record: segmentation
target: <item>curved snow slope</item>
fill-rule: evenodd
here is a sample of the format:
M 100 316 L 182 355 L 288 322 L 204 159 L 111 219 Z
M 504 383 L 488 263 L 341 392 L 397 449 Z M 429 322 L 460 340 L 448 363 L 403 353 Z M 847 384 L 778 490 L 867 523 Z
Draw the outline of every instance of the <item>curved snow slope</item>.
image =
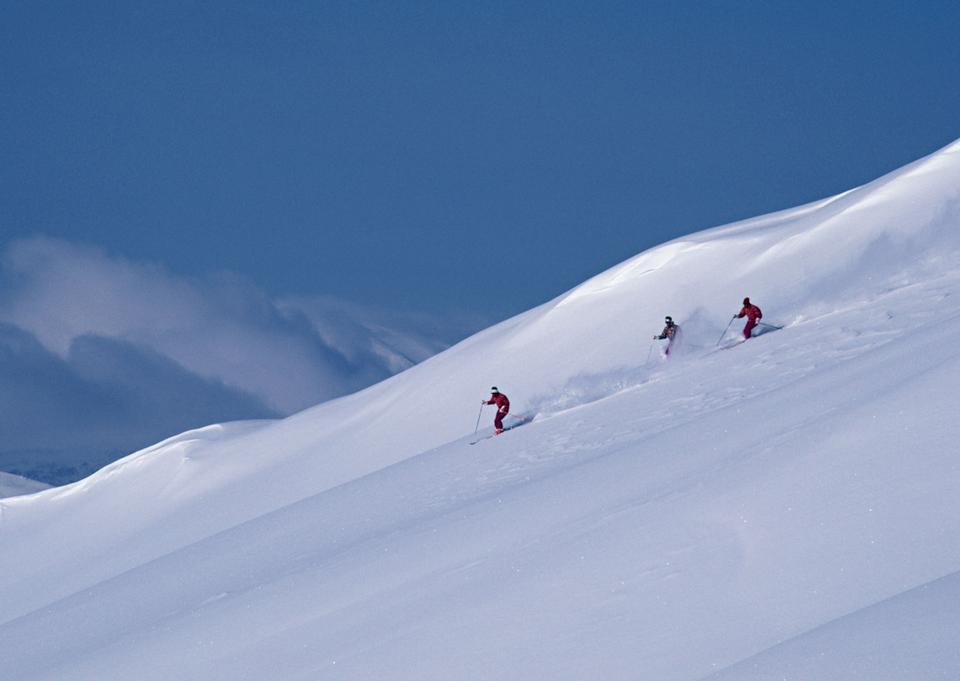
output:
M 0 498 L 10 497 L 29 494 L 49 488 L 50 486 L 44 483 L 28 479 L 18 475 L 0 472 Z
M 960 570 L 960 466 L 956 454 L 955 392 L 960 372 L 960 142 L 914 164 L 834 199 L 682 238 L 644 253 L 536 309 L 496 326 L 380 385 L 278 422 L 228 424 L 189 432 L 126 458 L 74 485 L 0 503 L 0 647 L 6 679 L 189 678 L 218 679 L 700 679 L 754 656 L 775 668 L 798 659 L 789 642 L 836 621 L 850 621 L 870 636 L 870 607 Z M 516 412 L 537 413 L 533 424 L 469 447 L 480 399 L 492 383 L 510 394 Z M 709 350 L 745 294 L 788 328 L 720 353 Z M 650 337 L 668 312 L 684 326 L 685 354 L 643 368 Z M 914 655 L 928 667 L 942 662 L 956 676 L 957 627 Z
M 768 679 L 815 679 L 819 681 L 848 681 L 852 679 L 912 679 L 954 681 L 960 666 L 960 647 L 956 633 L 960 625 L 960 573 L 954 573 L 855 613 L 835 620 L 709 677 L 709 681 L 748 681 Z

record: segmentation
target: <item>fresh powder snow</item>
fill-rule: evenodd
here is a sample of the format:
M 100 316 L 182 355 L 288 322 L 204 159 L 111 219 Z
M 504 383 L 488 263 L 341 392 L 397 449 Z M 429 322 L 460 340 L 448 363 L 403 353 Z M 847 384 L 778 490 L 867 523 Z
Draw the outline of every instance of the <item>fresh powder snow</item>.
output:
M 499 324 L 380 384 L 281 420 L 214 425 L 175 437 L 115 462 L 78 483 L 0 502 L 0 653 L 4 680 L 434 680 L 669 681 L 958 679 L 960 672 L 960 427 L 956 415 L 960 357 L 960 141 L 870 184 L 812 204 L 691 235 L 646 251 L 546 304 Z M 533 421 L 470 447 L 480 401 L 495 384 L 511 398 L 512 413 Z M 782 330 L 735 344 L 743 319 L 721 334 L 746 295 Z M 668 313 L 682 326 L 682 342 L 667 361 L 649 350 Z M 494 413 L 486 407 L 479 426 L 489 433 Z

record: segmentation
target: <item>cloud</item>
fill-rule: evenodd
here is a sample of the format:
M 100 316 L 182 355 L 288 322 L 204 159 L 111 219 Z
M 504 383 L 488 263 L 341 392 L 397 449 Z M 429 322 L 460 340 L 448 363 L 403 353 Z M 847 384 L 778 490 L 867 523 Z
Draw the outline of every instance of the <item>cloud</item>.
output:
M 49 351 L 29 332 L 7 324 L 0 324 L 0 432 L 5 433 L 0 449 L 0 469 L 49 482 L 65 482 L 85 474 L 120 456 L 184 430 L 224 420 L 274 417 L 278 415 L 256 397 L 213 380 L 200 377 L 150 349 L 124 341 L 88 335 L 75 338 L 64 358 Z
M 363 306 L 329 296 L 285 298 L 280 304 L 283 309 L 304 314 L 311 322 L 321 338 L 332 347 L 338 348 L 350 362 L 382 364 L 394 374 L 447 348 L 452 343 L 490 324 L 479 316 L 460 313 L 448 313 L 442 320 L 427 314 L 406 311 L 402 312 L 370 306 Z
M 438 337 L 442 323 L 424 316 L 405 318 L 398 313 L 359 306 L 326 296 L 275 300 L 247 280 L 226 272 L 199 278 L 177 275 L 161 265 L 137 262 L 107 254 L 103 249 L 39 237 L 10 243 L 0 258 L 0 422 L 5 438 L 0 463 L 32 451 L 32 461 L 66 462 L 82 457 L 97 458 L 96 465 L 185 429 L 218 421 L 284 415 L 369 385 L 428 357 L 446 346 Z M 471 323 L 462 319 L 447 326 L 447 335 L 456 324 L 468 331 Z M 37 478 L 35 471 L 16 469 Z
M 63 357 L 75 339 L 86 334 L 123 340 L 152 349 L 199 376 L 219 380 L 260 397 L 272 408 L 286 414 L 365 386 L 425 358 L 445 346 L 371 320 L 371 313 L 361 314 L 358 307 L 325 298 L 274 301 L 248 281 L 227 272 L 202 278 L 178 276 L 159 266 L 109 256 L 100 249 L 44 238 L 14 242 L 3 255 L 3 295 L 0 299 L 0 319 L 32 333 L 47 348 Z

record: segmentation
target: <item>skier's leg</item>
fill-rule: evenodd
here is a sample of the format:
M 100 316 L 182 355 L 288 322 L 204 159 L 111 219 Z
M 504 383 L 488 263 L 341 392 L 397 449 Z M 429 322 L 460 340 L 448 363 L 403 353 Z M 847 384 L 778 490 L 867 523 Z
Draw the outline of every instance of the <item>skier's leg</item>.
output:
M 753 328 L 756 326 L 756 321 L 752 319 L 748 319 L 748 321 L 744 328 L 743 333 L 745 339 L 750 339 Z
M 503 430 L 503 420 L 504 415 L 498 408 L 495 418 L 494 427 L 495 425 L 495 430 L 499 432 Z

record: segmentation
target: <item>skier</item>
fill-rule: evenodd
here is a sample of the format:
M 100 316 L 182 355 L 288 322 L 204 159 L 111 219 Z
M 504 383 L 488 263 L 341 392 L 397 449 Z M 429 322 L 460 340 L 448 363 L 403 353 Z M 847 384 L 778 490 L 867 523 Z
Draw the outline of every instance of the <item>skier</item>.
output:
M 744 339 L 749 339 L 754 328 L 762 317 L 762 313 L 759 307 L 751 303 L 749 297 L 743 298 L 743 306 L 739 313 L 733 318 L 742 318 L 746 316 L 748 320 L 743 330 Z
M 498 435 L 504 432 L 503 422 L 503 418 L 508 414 L 510 405 L 509 400 L 505 394 L 499 392 L 498 388 L 495 386 L 491 388 L 491 398 L 488 400 L 482 400 L 482 404 L 490 405 L 493 404 L 498 407 L 494 422 L 495 434 Z
M 658 340 L 669 339 L 664 355 L 669 356 L 670 351 L 678 337 L 680 327 L 674 323 L 671 316 L 665 316 L 665 326 L 660 335 L 653 336 L 653 340 Z

